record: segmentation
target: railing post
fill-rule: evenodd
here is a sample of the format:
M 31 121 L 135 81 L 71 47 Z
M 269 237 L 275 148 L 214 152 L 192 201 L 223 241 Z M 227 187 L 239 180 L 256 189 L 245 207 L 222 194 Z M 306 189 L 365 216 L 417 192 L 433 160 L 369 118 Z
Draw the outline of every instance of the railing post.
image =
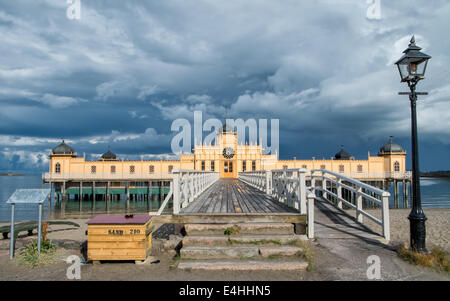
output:
M 315 195 L 311 192 L 310 191 L 307 195 L 308 202 L 307 205 L 307 221 L 308 219 L 307 230 L 308 238 L 310 239 L 314 238 L 314 201 Z
M 266 193 L 267 195 L 271 195 L 272 193 L 272 171 L 268 170 L 267 172 L 266 170 Z
M 382 195 L 382 219 L 383 235 L 388 242 L 390 239 L 390 228 L 389 209 L 389 198 L 390 194 L 388 192 L 384 192 Z
M 306 170 L 304 169 L 300 169 L 299 172 L 298 177 L 299 175 L 299 188 L 300 208 L 300 213 L 302 214 L 306 214 L 307 206 L 307 200 L 306 195 L 307 197 L 306 190 Z
M 327 197 L 327 192 L 326 194 L 327 186 L 325 176 L 325 171 L 322 171 L 322 196 L 326 201 Z
M 342 189 L 341 184 L 342 180 L 343 179 L 339 178 L 337 180 L 337 197 L 338 195 L 337 203 L 337 207 L 341 209 L 342 209 L 342 203 L 341 198 L 342 200 Z
M 362 187 L 359 186 L 357 189 L 356 202 L 356 217 L 358 222 L 363 223 L 363 216 L 361 212 L 359 212 L 363 209 L 362 206 Z
M 173 176 L 173 213 L 176 215 L 178 215 L 180 211 L 180 184 L 179 186 L 180 178 L 180 173 L 176 172 Z
M 311 191 L 315 196 L 316 192 L 315 183 L 314 171 L 311 171 Z

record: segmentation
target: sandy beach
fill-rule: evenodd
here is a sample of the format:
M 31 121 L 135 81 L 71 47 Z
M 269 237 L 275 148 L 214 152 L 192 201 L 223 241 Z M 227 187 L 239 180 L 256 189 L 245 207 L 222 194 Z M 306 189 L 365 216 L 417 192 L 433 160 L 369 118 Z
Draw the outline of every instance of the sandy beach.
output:
M 439 247 L 443 249 L 448 253 L 450 253 L 450 208 L 441 208 L 439 209 L 424 209 L 425 215 L 427 216 L 426 227 L 427 234 L 426 239 L 427 248 L 431 249 L 433 247 Z M 410 224 L 408 218 L 411 209 L 391 209 L 389 212 L 390 215 L 391 245 L 397 245 L 403 243 L 407 243 L 409 246 L 410 236 Z M 377 233 L 381 233 L 381 227 L 365 217 L 364 224 L 366 225 Z M 381 215 L 381 209 L 372 209 L 367 211 L 371 214 L 379 219 Z

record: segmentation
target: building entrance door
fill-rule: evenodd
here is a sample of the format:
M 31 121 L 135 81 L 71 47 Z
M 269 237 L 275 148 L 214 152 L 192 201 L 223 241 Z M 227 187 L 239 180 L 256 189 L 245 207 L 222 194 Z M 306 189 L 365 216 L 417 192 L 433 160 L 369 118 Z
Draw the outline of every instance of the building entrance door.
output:
M 231 161 L 224 161 L 224 165 L 223 176 L 226 178 L 232 178 L 233 176 L 233 162 Z

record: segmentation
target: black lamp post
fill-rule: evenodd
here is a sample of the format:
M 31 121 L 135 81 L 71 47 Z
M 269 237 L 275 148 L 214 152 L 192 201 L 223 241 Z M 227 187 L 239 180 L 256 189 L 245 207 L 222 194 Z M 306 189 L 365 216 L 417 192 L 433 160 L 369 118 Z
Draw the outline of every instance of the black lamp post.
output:
M 410 92 L 400 92 L 399 95 L 409 95 L 411 108 L 412 163 L 412 210 L 408 217 L 410 221 L 410 243 L 412 250 L 423 253 L 427 252 L 425 244 L 426 233 L 425 222 L 427 219 L 422 209 L 421 203 L 420 182 L 418 147 L 417 121 L 416 110 L 417 95 L 426 95 L 429 93 L 423 92 L 416 92 L 416 86 L 418 82 L 424 78 L 425 73 L 428 61 L 432 57 L 421 52 L 421 48 L 416 45 L 414 36 L 413 36 L 407 49 L 403 53 L 405 54 L 396 63 L 400 72 L 401 82 L 406 82 L 410 88 Z

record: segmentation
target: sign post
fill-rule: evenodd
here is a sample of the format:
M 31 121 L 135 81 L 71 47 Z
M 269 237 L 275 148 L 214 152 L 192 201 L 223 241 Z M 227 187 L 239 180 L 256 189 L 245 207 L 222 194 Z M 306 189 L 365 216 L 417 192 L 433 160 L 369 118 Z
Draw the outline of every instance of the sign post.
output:
M 15 241 L 15 231 L 14 227 L 15 221 L 15 204 L 38 204 L 39 215 L 38 228 L 38 254 L 41 250 L 42 225 L 43 205 L 45 200 L 49 197 L 50 189 L 17 189 L 6 202 L 11 204 L 11 215 L 10 238 L 10 257 L 11 261 L 14 257 Z

